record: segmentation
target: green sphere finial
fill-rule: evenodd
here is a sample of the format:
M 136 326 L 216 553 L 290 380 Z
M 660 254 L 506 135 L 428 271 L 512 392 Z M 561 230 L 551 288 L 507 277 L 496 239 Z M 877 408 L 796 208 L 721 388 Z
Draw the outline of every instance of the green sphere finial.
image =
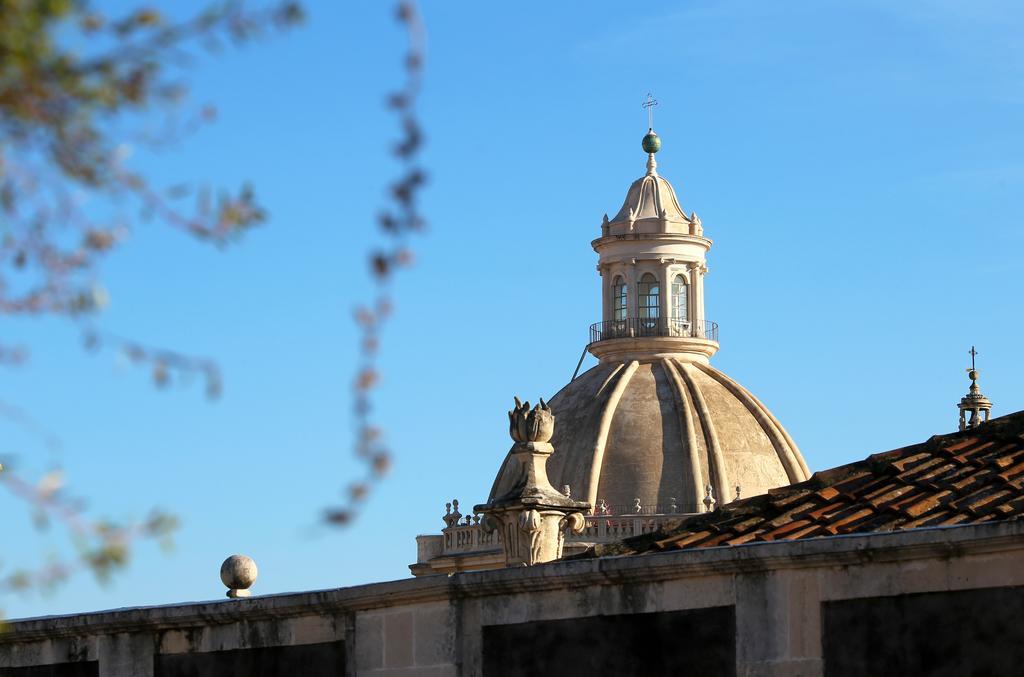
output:
M 653 133 L 653 129 L 649 129 L 648 133 L 643 138 L 642 143 L 642 147 L 644 151 L 650 154 L 657 153 L 661 147 L 661 141 L 657 134 Z

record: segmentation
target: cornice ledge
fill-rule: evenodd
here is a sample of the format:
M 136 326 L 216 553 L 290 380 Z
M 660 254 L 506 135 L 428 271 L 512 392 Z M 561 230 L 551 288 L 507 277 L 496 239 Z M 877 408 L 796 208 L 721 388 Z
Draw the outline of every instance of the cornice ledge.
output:
M 719 574 L 912 560 L 1024 549 L 1024 519 L 970 525 L 727 546 L 646 554 L 559 561 L 536 566 L 429 576 L 343 588 L 262 596 L 245 599 L 122 609 L 92 613 L 42 617 L 12 621 L 0 638 L 0 645 L 41 640 L 146 631 L 151 632 L 314 615 L 326 615 L 425 602 L 625 583 L 652 582 Z
M 652 240 L 687 241 L 701 245 L 707 249 L 711 248 L 714 241 L 706 237 L 682 233 L 644 233 L 632 232 L 620 234 L 603 236 L 591 241 L 592 248 L 596 249 L 607 244 L 623 241 L 638 240 Z

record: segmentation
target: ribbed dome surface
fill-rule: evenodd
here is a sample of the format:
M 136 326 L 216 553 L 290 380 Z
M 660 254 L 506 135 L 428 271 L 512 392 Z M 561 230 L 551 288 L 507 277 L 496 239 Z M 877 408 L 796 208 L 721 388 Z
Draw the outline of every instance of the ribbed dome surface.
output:
M 679 203 L 674 190 L 669 182 L 655 173 L 646 175 L 635 181 L 630 187 L 625 200 L 622 206 L 611 222 L 661 218 L 663 212 L 667 220 L 684 221 L 688 220 Z
M 806 479 L 811 475 L 796 445 L 771 413 L 748 391 L 721 372 L 705 364 L 668 358 L 651 361 L 607 363 L 594 367 L 563 388 L 549 403 L 555 416 L 554 451 L 548 462 L 548 476 L 556 489 L 569 484 L 573 498 L 592 502 L 603 501 L 617 511 L 626 511 L 638 497 L 645 508 L 663 511 L 674 501 L 681 513 L 702 511 L 705 485 L 711 484 L 719 504 L 735 498 L 737 485 L 744 497 L 764 493 L 769 489 Z M 507 489 L 504 463 L 492 490 L 492 497 Z

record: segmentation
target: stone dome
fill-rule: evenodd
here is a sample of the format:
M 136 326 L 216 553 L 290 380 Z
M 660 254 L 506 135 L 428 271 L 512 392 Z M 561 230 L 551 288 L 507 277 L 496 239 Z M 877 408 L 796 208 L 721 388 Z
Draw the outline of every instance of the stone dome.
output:
M 548 403 L 555 415 L 554 452 L 547 465 L 550 482 L 557 489 L 569 484 L 573 498 L 596 504 L 601 499 L 615 512 L 631 512 L 637 498 L 646 512 L 670 512 L 674 503 L 678 512 L 700 512 L 706 485 L 710 484 L 719 504 L 735 499 L 737 485 L 743 497 L 760 494 L 770 489 L 809 478 L 810 472 L 795 443 L 777 420 L 755 396 L 720 371 L 703 362 L 667 357 L 659 359 L 605 362 L 595 366 L 561 389 Z M 507 458 L 492 487 L 491 498 L 502 493 L 513 480 Z
M 668 181 L 656 173 L 652 154 L 649 173 L 633 182 L 620 209 L 610 221 L 612 223 L 636 221 L 647 219 L 662 219 L 684 223 L 689 221 L 679 202 L 674 189 Z

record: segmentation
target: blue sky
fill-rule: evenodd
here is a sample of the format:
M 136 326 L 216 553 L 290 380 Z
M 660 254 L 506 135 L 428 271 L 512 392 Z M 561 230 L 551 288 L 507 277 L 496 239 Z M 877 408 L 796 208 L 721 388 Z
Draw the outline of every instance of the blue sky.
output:
M 977 344 L 984 391 L 1002 415 L 1024 408 L 1024 366 L 1019 358 L 1024 238 L 1018 202 L 1024 185 L 1024 10 L 1015 2 L 763 1 L 667 3 L 515 3 L 427 2 L 428 66 L 421 115 L 429 138 L 424 160 L 431 176 L 423 204 L 431 228 L 416 244 L 417 266 L 397 282 L 397 315 L 385 334 L 380 411 L 397 464 L 353 527 L 339 532 L 318 526 L 319 511 L 337 498 L 359 468 L 351 455 L 350 384 L 357 350 L 350 309 L 371 292 L 364 260 L 385 188 L 399 169 L 385 151 L 398 133 L 381 101 L 398 82 L 404 44 L 386 3 L 309 2 L 309 23 L 296 32 L 198 62 L 190 72 L 194 102 L 216 102 L 219 120 L 178 148 L 136 157 L 136 166 L 169 183 L 186 178 L 232 185 L 251 179 L 272 215 L 237 248 L 217 252 L 167 228 L 144 224 L 101 271 L 113 300 L 100 325 L 118 334 L 218 359 L 226 378 L 224 399 L 209 404 L 198 386 L 157 390 L 114 355 L 85 353 L 73 328 L 55 320 L 1 320 L 4 342 L 31 345 L 32 364 L 0 373 L 0 400 L 21 407 L 64 442 L 56 457 L 29 433 L 0 419 L 0 451 L 38 473 L 59 462 L 94 514 L 129 519 L 157 505 L 177 513 L 183 524 L 172 554 L 142 543 L 129 570 L 105 588 L 83 576 L 51 595 L 3 596 L 0 606 L 9 617 L 220 598 L 219 563 L 235 551 L 253 555 L 261 569 L 256 594 L 331 587 L 404 577 L 415 556 L 415 534 L 438 532 L 446 499 L 481 502 L 509 445 L 505 413 L 513 397 L 551 396 L 568 381 L 599 309 L 599 279 L 590 242 L 644 168 L 642 99 L 649 90 L 658 98 L 659 168 L 714 241 L 706 284 L 706 314 L 721 325 L 721 350 L 713 363 L 757 394 L 785 424 L 814 470 L 827 468 L 954 429 L 971 344 Z M 0 493 L 5 567 L 31 565 L 64 548 L 62 531 L 35 533 L 25 506 Z

